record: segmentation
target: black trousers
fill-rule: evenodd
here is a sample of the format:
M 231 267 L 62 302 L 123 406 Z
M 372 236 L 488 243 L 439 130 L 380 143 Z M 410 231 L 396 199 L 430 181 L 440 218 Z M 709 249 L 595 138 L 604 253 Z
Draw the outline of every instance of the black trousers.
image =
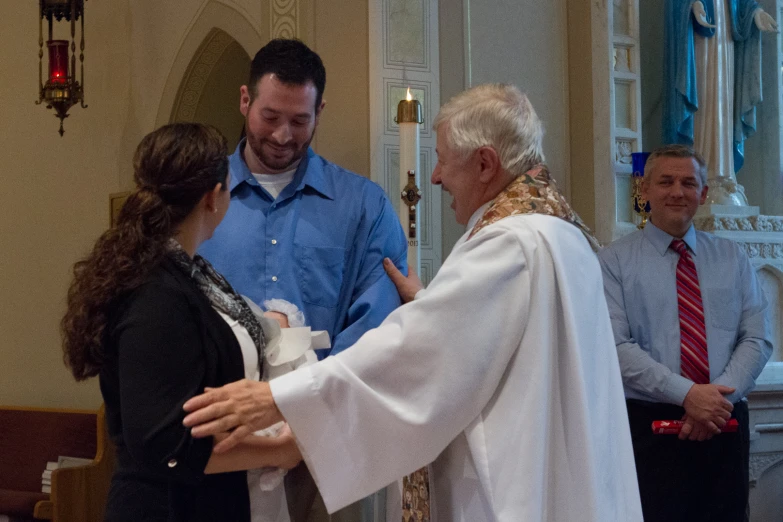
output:
M 722 433 L 707 441 L 680 441 L 676 435 L 656 435 L 651 432 L 651 423 L 655 420 L 680 420 L 685 410 L 679 406 L 629 399 L 627 405 L 644 518 L 646 522 L 665 521 L 669 522 L 680 521 L 696 522 L 700 521 L 741 522 L 746 520 L 748 500 L 749 472 L 749 423 L 747 403 L 742 401 L 735 404 L 732 416 L 739 422 L 739 431 L 735 433 Z

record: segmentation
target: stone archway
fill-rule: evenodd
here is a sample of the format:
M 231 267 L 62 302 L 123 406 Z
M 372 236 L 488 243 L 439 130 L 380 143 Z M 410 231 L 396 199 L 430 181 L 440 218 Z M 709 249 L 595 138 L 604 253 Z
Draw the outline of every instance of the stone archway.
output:
M 226 3 L 210 0 L 204 4 L 200 12 L 188 26 L 181 41 L 177 55 L 169 71 L 159 102 L 155 125 L 159 127 L 172 121 L 200 121 L 215 125 L 225 133 L 230 143 L 236 143 L 237 139 L 233 130 L 241 116 L 238 111 L 239 86 L 246 82 L 251 57 L 270 37 L 269 28 L 263 17 L 259 18 Z M 234 124 L 225 124 L 221 118 L 235 118 Z M 227 92 L 219 100 L 216 93 L 222 90 Z M 233 78 L 229 88 L 223 84 Z M 222 79 L 217 74 L 227 74 L 226 78 Z M 268 8 L 261 13 L 268 12 Z
M 241 136 L 244 121 L 239 111 L 239 87 L 247 82 L 251 59 L 239 43 L 222 29 L 213 28 L 206 36 L 194 54 L 180 83 L 168 120 L 170 122 L 192 121 L 211 124 L 218 128 L 228 140 L 231 149 L 236 146 Z

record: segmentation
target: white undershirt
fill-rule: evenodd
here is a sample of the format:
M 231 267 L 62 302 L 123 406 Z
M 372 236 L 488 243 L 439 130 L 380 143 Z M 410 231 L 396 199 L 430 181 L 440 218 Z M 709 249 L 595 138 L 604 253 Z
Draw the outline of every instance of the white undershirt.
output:
M 284 188 L 290 184 L 296 171 L 296 166 L 291 170 L 277 174 L 262 174 L 252 173 L 253 176 L 262 187 L 269 192 L 275 200 Z

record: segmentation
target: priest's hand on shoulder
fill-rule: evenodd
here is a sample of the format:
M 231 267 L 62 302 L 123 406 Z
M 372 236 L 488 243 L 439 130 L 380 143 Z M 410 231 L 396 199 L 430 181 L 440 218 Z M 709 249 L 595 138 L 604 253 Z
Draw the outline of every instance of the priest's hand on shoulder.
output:
M 407 303 L 413 300 L 418 292 L 423 289 L 423 285 L 420 279 L 414 270 L 409 266 L 407 278 L 400 272 L 389 258 L 385 258 L 383 262 L 383 266 L 389 277 L 396 287 L 403 303 Z
M 230 432 L 230 435 L 215 446 L 213 451 L 220 453 L 233 447 L 253 432 L 267 427 L 283 419 L 282 415 L 275 403 L 268 383 L 243 379 L 218 388 L 206 389 L 204 393 L 189 400 L 182 407 L 188 414 L 183 421 L 184 426 L 192 428 L 192 436 L 198 438 L 216 435 L 223 432 Z

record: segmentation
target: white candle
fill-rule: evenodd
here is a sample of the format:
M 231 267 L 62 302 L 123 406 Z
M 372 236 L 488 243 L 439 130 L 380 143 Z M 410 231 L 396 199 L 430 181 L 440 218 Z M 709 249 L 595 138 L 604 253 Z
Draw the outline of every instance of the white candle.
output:
M 420 275 L 420 212 L 418 212 L 418 198 L 411 194 L 407 197 L 402 197 L 406 192 L 410 193 L 409 172 L 414 172 L 415 193 L 418 193 L 421 185 L 420 166 L 420 147 L 419 126 L 422 121 L 422 112 L 420 103 L 411 96 L 410 89 L 408 89 L 406 100 L 399 101 L 397 121 L 399 125 L 400 143 L 399 166 L 400 184 L 399 184 L 401 196 L 398 209 L 398 214 L 408 241 L 408 265 Z M 415 221 L 411 221 L 411 216 L 415 216 Z

